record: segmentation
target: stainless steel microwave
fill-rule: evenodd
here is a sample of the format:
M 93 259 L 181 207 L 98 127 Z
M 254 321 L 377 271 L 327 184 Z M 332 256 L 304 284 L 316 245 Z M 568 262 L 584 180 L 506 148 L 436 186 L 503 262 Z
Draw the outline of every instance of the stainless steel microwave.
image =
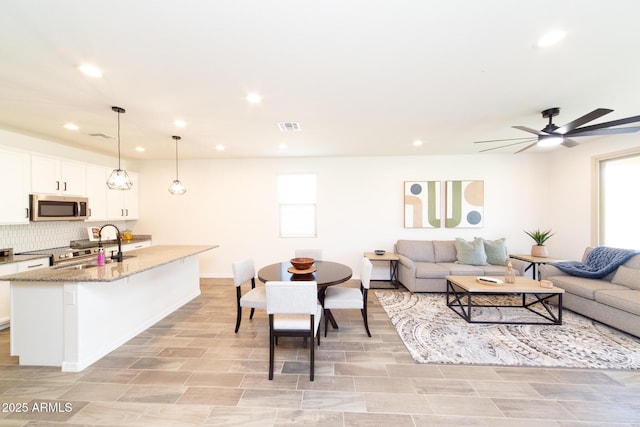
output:
M 56 221 L 85 220 L 89 218 L 88 199 L 85 197 L 32 194 L 30 197 L 30 221 Z

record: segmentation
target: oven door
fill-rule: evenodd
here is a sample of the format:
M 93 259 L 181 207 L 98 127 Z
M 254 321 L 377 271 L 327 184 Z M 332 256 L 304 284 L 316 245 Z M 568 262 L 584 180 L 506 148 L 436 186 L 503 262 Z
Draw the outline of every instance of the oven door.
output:
M 44 221 L 77 220 L 84 220 L 88 218 L 88 199 L 81 197 L 54 196 L 50 195 L 39 195 L 35 194 L 30 196 L 30 217 L 31 221 Z

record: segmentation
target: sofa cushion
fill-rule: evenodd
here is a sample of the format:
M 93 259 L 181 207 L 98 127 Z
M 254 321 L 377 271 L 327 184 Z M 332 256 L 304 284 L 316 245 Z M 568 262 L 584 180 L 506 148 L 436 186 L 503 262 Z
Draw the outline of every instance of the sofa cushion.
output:
M 627 289 L 625 290 L 604 290 L 596 292 L 596 301 L 609 306 L 640 316 L 640 291 Z
M 640 270 L 640 254 L 634 256 L 629 260 L 623 264 L 626 267 L 638 270 Z
M 509 257 L 505 238 L 501 238 L 493 241 L 483 239 L 483 242 L 488 264 L 497 265 L 507 265 Z
M 431 241 L 417 240 L 398 240 L 396 247 L 397 253 L 403 255 L 416 262 L 435 262 L 434 255 L 433 245 Z
M 631 268 L 621 265 L 616 272 L 611 282 L 617 285 L 621 285 L 631 289 L 640 290 L 640 270 L 636 270 L 635 268 Z
M 455 243 L 457 261 L 462 264 L 477 265 L 487 265 L 487 257 L 484 248 L 483 240 L 479 238 L 476 238 L 472 241 L 466 241 L 460 238 L 456 238 Z
M 624 290 L 629 289 L 622 286 L 614 284 L 602 279 L 590 279 L 573 276 L 552 276 L 547 279 L 552 281 L 554 285 L 564 289 L 568 292 L 587 299 L 595 300 L 595 292 L 603 290 Z
M 453 240 L 441 241 L 437 241 L 433 240 L 433 245 L 435 257 L 435 262 L 455 262 L 457 254 L 455 243 Z
M 416 278 L 427 279 L 441 279 L 449 274 L 449 270 L 438 264 L 431 262 L 416 262 Z
M 480 266 L 476 266 L 467 264 L 455 263 L 437 263 L 442 267 L 448 270 L 447 274 L 451 275 L 470 276 L 479 276 L 483 275 L 483 268 Z

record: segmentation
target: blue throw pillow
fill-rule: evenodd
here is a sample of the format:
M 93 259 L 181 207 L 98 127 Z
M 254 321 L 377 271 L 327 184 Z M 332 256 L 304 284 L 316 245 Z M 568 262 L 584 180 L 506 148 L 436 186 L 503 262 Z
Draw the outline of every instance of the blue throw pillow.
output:
M 456 253 L 457 262 L 462 264 L 475 265 L 487 265 L 487 257 L 484 246 L 483 239 L 477 238 L 470 242 L 468 242 L 461 238 L 456 238 L 455 244 L 457 255 Z

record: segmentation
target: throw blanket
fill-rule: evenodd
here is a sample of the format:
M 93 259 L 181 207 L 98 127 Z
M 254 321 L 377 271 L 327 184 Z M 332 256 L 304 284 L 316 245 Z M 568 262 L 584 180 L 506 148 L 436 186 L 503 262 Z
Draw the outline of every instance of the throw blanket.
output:
M 575 261 L 559 262 L 550 264 L 566 273 L 574 276 L 598 279 L 608 275 L 635 255 L 640 253 L 640 251 L 599 246 L 595 248 L 588 254 L 584 263 Z

